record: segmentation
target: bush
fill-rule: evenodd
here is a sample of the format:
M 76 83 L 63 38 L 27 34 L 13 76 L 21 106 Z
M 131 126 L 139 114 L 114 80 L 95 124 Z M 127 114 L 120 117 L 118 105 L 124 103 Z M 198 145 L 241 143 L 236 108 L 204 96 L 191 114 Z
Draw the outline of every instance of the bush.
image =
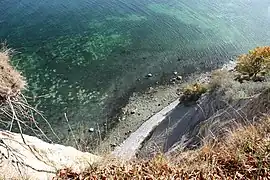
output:
M 197 101 L 201 96 L 202 94 L 206 93 L 207 89 L 205 85 L 198 83 L 194 83 L 196 84 L 186 86 L 183 90 L 183 94 L 180 99 L 180 101 L 185 103 L 186 104 L 188 103 Z
M 238 57 L 237 62 L 236 69 L 239 73 L 247 75 L 251 78 L 252 77 L 256 77 L 258 73 L 262 73 L 263 75 L 269 71 L 270 67 L 270 46 L 266 46 L 262 47 L 258 47 L 252 50 L 250 50 L 248 54 L 245 54 Z

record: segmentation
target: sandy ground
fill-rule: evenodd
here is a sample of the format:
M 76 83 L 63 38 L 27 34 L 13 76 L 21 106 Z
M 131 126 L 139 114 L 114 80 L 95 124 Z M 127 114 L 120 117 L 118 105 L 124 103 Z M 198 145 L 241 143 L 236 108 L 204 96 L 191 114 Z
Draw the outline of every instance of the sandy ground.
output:
M 172 102 L 176 100 L 179 96 L 177 93 L 182 83 L 178 81 L 176 84 L 169 85 L 152 88 L 150 87 L 147 92 L 141 93 L 134 93 L 132 97 L 130 97 L 129 102 L 126 106 L 122 109 L 124 114 L 120 121 L 117 125 L 111 132 L 107 134 L 107 136 L 101 143 L 96 150 L 95 149 L 96 154 L 106 154 L 109 152 L 113 151 L 116 146 L 118 146 L 125 140 L 129 137 L 131 133 L 135 131 L 147 120 Z

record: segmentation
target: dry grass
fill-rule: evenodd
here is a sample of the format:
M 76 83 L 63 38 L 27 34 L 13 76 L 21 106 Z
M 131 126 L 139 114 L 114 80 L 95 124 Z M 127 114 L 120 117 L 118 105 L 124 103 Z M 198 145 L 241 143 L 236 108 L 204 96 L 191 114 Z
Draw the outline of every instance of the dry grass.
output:
M 232 132 L 228 132 L 228 136 L 213 142 L 205 144 L 201 149 L 194 151 L 173 155 L 174 159 L 177 159 L 177 164 L 188 172 L 200 171 L 206 179 L 213 177 L 217 177 L 219 179 L 255 179 L 270 178 L 270 139 L 269 133 L 270 131 L 270 119 L 267 118 L 255 124 L 244 127 L 240 127 Z
M 223 138 L 205 139 L 205 143 L 200 149 L 187 151 L 175 150 L 168 155 L 158 155 L 154 158 L 150 160 L 137 160 L 130 162 L 110 162 L 110 160 L 104 161 L 88 169 L 81 173 L 77 173 L 67 168 L 58 171 L 55 179 L 69 179 L 82 180 L 87 179 L 91 180 L 102 179 L 145 179 L 149 180 L 162 179 L 270 179 L 270 116 L 256 123 L 245 126 L 238 125 L 238 127 L 231 130 L 227 129 L 227 133 Z M 241 99 L 252 96 L 260 92 L 264 89 L 269 87 L 269 82 L 252 82 L 242 83 L 235 81 L 234 72 L 222 71 L 216 71 L 211 75 L 211 79 L 207 86 L 197 83 L 186 87 L 183 92 L 182 102 L 196 101 L 204 93 L 208 90 L 218 90 L 223 92 L 221 98 L 230 99 L 228 98 Z M 248 74 L 250 77 L 255 76 L 263 71 L 268 70 L 268 60 L 270 60 L 270 47 L 261 47 L 249 52 L 249 54 L 239 57 L 236 70 L 244 74 Z
M 75 179 L 80 180 L 87 179 L 91 180 L 100 179 L 178 179 L 269 179 L 270 177 L 270 118 L 267 118 L 255 124 L 244 127 L 240 127 L 232 132 L 228 132 L 228 136 L 225 138 L 217 141 L 209 142 L 201 148 L 197 150 L 184 152 L 175 152 L 167 157 L 167 160 L 164 156 L 158 155 L 152 160 L 128 162 L 129 163 L 104 162 L 101 164 L 91 168 L 80 174 L 75 173 L 68 169 L 60 170 L 55 179 Z
M 191 102 L 191 103 L 197 101 L 201 96 L 203 94 L 207 92 L 207 88 L 204 84 L 200 83 L 193 83 L 195 84 L 188 85 L 184 88 L 183 89 L 183 93 L 181 97 L 180 96 L 180 101 L 184 103 L 185 104 L 187 104 Z
M 43 115 L 37 110 L 28 104 L 27 100 L 22 92 L 26 87 L 26 82 L 23 76 L 11 65 L 10 60 L 11 55 L 13 51 L 5 46 L 5 44 L 0 44 L 0 125 L 2 129 L 10 131 L 14 131 L 20 133 L 23 143 L 27 145 L 34 155 L 38 158 L 35 153 L 33 148 L 27 144 L 24 138 L 24 132 L 32 133 L 33 135 L 47 139 L 49 141 L 51 141 L 44 133 L 39 126 L 36 117 L 38 116 L 40 120 L 45 121 L 51 129 L 56 136 L 50 125 Z M 11 164 L 18 169 L 19 172 L 23 172 L 25 167 L 21 167 L 23 161 L 17 155 L 17 150 L 5 143 L 4 139 L 0 139 L 0 146 L 7 150 L 4 152 L 0 152 L 0 154 L 10 160 Z M 4 175 L 0 174 L 0 179 L 3 178 Z M 28 179 L 22 177 L 19 179 Z M 25 168 L 31 168 L 30 166 Z M 2 164 L 2 158 L 1 161 Z
M 25 128 L 33 132 L 33 134 L 39 137 L 44 137 L 49 140 L 47 137 L 39 127 L 35 117 L 38 116 L 47 123 L 51 129 L 51 126 L 40 112 L 28 104 L 27 100 L 21 92 L 26 89 L 26 83 L 25 79 L 20 72 L 15 69 L 10 63 L 10 58 L 14 50 L 9 49 L 5 44 L 0 44 L 0 121 L 1 127 L 7 129 L 10 131 L 16 130 L 14 131 L 22 133 Z
M 250 50 L 248 54 L 245 54 L 238 57 L 237 61 L 236 70 L 241 73 L 243 74 L 247 74 L 249 77 L 256 76 L 257 76 L 257 74 L 263 71 L 265 74 L 265 71 L 268 72 L 270 68 L 270 46 L 266 46 L 262 47 L 258 47 L 252 50 Z
M 0 97 L 2 101 L 7 99 L 7 97 L 15 97 L 25 88 L 26 84 L 26 83 L 22 75 L 12 67 L 9 61 L 10 60 L 10 56 L 11 50 L 6 48 L 2 48 L 0 51 Z

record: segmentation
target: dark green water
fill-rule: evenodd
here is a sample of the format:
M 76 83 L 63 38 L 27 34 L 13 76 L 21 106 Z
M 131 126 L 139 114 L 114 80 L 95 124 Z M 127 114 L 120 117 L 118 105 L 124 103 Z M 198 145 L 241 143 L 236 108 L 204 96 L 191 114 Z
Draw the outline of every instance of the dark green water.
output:
M 270 44 L 270 0 L 225 0 L 221 1 L 207 0 L 127 0 L 123 1 L 117 0 L 59 0 L 55 1 L 41 0 L 36 1 L 30 0 L 0 0 L 0 39 L 7 41 L 9 47 L 16 49 L 17 53 L 12 60 L 28 79 L 29 89 L 29 95 L 36 97 L 33 103 L 38 104 L 38 108 L 44 112 L 47 118 L 55 128 L 65 133 L 68 128 L 63 117 L 66 112 L 73 128 L 83 125 L 85 129 L 92 127 L 107 120 L 112 106 L 106 106 L 112 101 L 110 97 L 119 98 L 129 89 L 134 88 L 139 91 L 141 84 L 148 84 L 159 79 L 162 73 L 169 73 L 176 71 L 183 75 L 190 73 L 203 71 L 216 68 L 237 54 L 245 52 L 253 47 Z M 144 75 L 151 73 L 155 76 L 150 80 L 144 80 Z

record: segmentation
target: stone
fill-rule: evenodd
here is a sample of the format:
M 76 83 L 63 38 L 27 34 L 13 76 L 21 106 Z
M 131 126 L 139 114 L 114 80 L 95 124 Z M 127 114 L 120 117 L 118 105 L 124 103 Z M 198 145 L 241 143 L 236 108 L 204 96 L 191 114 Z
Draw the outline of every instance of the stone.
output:
M 126 137 L 127 135 L 131 134 L 132 131 L 128 130 L 130 131 L 125 132 Z
M 172 78 L 171 81 L 174 82 L 176 81 L 176 78 Z
M 149 73 L 147 75 L 148 78 L 153 77 L 153 74 Z
M 179 73 L 175 71 L 175 72 L 172 73 L 175 75 L 177 75 Z
M 265 77 L 260 75 L 256 75 L 258 76 L 253 76 L 252 79 L 254 82 L 261 82 L 265 81 Z
M 116 143 L 112 143 L 109 145 L 113 148 L 115 148 L 117 146 Z
M 239 81 L 241 81 L 241 74 L 239 73 L 235 73 L 234 78 L 234 80 Z
M 240 79 L 243 81 L 244 80 L 249 81 L 250 80 L 250 76 L 245 74 L 246 75 L 241 75 Z
M 90 132 L 94 132 L 94 128 L 89 128 L 88 132 L 89 131 Z
M 182 81 L 182 76 L 177 76 L 176 79 L 180 81 L 181 79 Z

